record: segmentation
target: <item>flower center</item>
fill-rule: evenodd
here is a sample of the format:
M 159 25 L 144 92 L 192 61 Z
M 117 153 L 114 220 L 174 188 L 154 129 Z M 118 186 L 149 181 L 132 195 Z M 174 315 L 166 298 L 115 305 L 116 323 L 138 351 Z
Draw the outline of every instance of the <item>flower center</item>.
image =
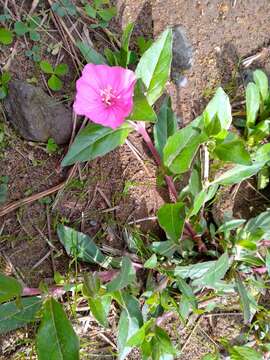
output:
M 108 107 L 114 104 L 118 98 L 120 97 L 116 95 L 116 91 L 112 89 L 112 88 L 109 84 L 107 87 L 100 91 L 101 98 L 103 103 Z

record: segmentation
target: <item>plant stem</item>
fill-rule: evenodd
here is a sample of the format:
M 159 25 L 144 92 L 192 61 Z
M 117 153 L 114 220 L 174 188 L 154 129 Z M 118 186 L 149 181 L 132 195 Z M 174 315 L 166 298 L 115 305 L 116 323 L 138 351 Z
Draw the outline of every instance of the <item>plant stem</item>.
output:
M 152 154 L 158 166 L 162 167 L 162 162 L 160 156 L 151 139 L 146 129 L 145 124 L 144 122 L 138 122 L 136 123 L 132 121 L 130 121 L 130 122 L 136 131 L 141 135 Z M 192 227 L 190 223 L 186 220 L 185 223 L 185 230 L 198 245 L 199 251 L 205 252 L 207 249 L 201 238 L 201 236 L 196 234 L 195 230 Z M 172 177 L 165 175 L 165 179 L 170 192 L 172 194 L 174 203 L 175 202 L 177 202 L 178 195 Z

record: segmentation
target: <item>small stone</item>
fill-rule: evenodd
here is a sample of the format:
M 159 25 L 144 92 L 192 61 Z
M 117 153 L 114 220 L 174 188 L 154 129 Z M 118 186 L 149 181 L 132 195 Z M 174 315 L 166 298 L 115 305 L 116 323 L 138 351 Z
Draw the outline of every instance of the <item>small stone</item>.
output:
M 171 76 L 174 81 L 178 83 L 180 76 L 183 71 L 191 68 L 193 59 L 193 50 L 191 45 L 186 35 L 186 32 L 183 26 L 178 25 L 173 27 L 173 51 L 172 68 L 172 72 Z
M 56 102 L 53 98 L 48 95 L 40 88 L 19 80 L 14 80 L 9 83 L 9 93 L 4 102 L 4 106 L 8 119 L 18 131 L 23 138 L 30 141 L 47 142 L 49 138 L 53 138 L 55 142 L 59 145 L 67 143 L 69 141 L 72 131 L 72 111 L 64 106 L 65 105 Z

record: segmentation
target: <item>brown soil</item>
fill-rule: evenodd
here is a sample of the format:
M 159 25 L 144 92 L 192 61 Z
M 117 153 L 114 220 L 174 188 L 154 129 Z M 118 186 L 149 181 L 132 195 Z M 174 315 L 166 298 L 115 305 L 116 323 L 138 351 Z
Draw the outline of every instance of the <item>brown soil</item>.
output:
M 157 209 L 168 199 L 167 190 L 156 185 L 156 167 L 151 157 L 137 136 L 133 134 L 128 139 L 140 152 L 140 161 L 126 144 L 102 158 L 80 167 L 79 175 L 62 191 L 51 198 L 52 202 L 49 206 L 38 201 L 0 218 L 0 268 L 14 275 L 14 269 L 27 286 L 37 286 L 41 280 L 52 283 L 54 271 L 64 272 L 68 268 L 69 260 L 62 252 L 55 233 L 55 226 L 60 220 L 93 236 L 101 229 L 105 232 L 104 243 L 122 251 L 126 248 L 121 232 L 122 225 L 141 219 L 155 216 Z M 241 83 L 242 78 L 238 75 L 235 81 L 233 74 L 238 67 L 240 59 L 256 53 L 269 44 L 270 4 L 268 0 L 248 1 L 238 0 L 232 1 L 208 0 L 198 1 L 173 0 L 133 1 L 117 1 L 121 15 L 115 29 L 131 20 L 137 22 L 135 34 L 143 34 L 149 37 L 159 34 L 167 25 L 183 24 L 194 48 L 194 63 L 192 69 L 185 74 L 188 79 L 188 85 L 180 90 L 180 97 L 176 95 L 176 90 L 173 86 L 169 87 L 174 99 L 174 107 L 186 123 L 200 113 L 208 97 L 212 95 L 213 89 L 221 84 L 233 95 L 237 84 Z M 14 201 L 33 193 L 47 189 L 60 182 L 66 177 L 66 170 L 60 170 L 59 163 L 66 149 L 61 149 L 60 154 L 51 156 L 37 146 L 30 145 L 24 141 L 6 124 L 6 145 L 0 159 L 0 175 L 10 176 L 8 201 Z M 194 338 L 186 348 L 181 358 L 187 360 L 198 360 L 213 347 L 213 342 L 226 333 L 232 320 L 241 325 L 241 318 L 219 316 L 213 334 L 210 325 L 204 322 L 200 325 L 208 332 L 209 338 L 202 332 L 194 332 Z M 33 63 L 23 55 L 24 40 L 19 40 L 17 54 L 11 62 L 11 71 L 14 78 L 29 79 L 34 76 L 44 85 Z M 53 262 L 50 256 L 37 266 L 38 261 L 50 250 L 45 238 L 50 238 L 59 251 Z M 136 225 L 144 232 L 157 231 L 156 221 L 147 220 Z M 262 65 L 270 70 L 270 62 L 268 57 Z M 4 62 L 6 58 L 5 52 L 0 52 L 0 60 Z M 134 355 L 130 359 L 139 359 L 138 355 Z M 64 59 L 69 59 L 63 50 Z M 68 80 L 72 83 L 75 75 Z

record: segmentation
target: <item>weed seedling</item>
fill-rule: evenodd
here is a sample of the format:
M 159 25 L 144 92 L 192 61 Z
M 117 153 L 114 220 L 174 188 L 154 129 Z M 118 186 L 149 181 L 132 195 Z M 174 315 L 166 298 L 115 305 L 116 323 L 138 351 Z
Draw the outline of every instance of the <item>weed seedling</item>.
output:
M 61 63 L 63 64 L 58 64 L 55 68 L 47 61 L 41 61 L 40 63 L 40 67 L 42 71 L 46 74 L 47 74 L 51 75 L 49 79 L 48 80 L 48 85 L 50 89 L 54 91 L 58 91 L 62 89 L 63 83 L 60 79 L 59 77 L 61 77 L 67 74 L 69 69 L 67 64 Z

